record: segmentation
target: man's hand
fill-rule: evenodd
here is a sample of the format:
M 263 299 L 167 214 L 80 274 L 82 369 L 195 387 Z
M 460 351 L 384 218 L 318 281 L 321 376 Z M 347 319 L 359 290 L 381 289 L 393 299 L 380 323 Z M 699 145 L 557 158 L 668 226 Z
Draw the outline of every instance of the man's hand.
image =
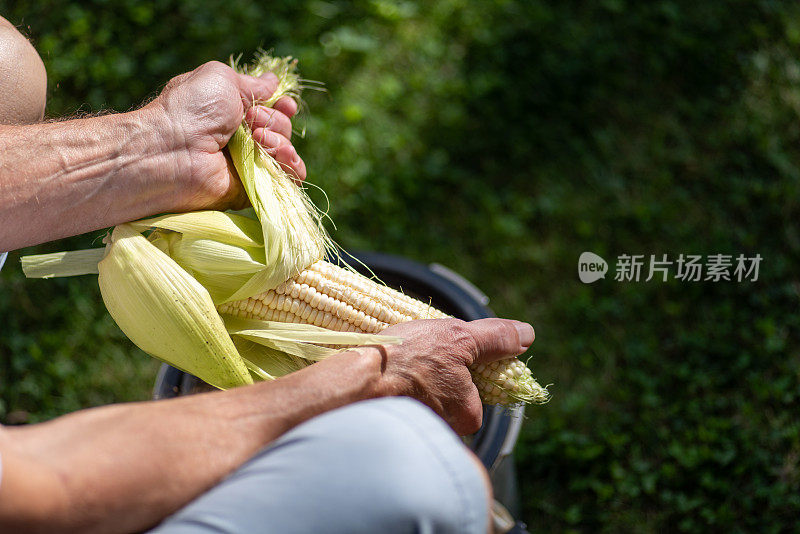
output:
M 451 319 L 406 322 L 385 330 L 406 340 L 399 346 L 362 347 L 336 355 L 277 380 L 229 390 L 159 401 L 116 405 L 81 411 L 44 423 L 0 430 L 0 451 L 3 461 L 3 479 L 0 488 L 0 531 L 82 532 L 141 531 L 157 523 L 218 482 L 264 446 L 297 425 L 319 414 L 357 401 L 388 395 L 408 395 L 431 405 L 460 435 L 475 432 L 481 424 L 481 404 L 467 367 L 476 362 L 486 362 L 522 353 L 533 340 L 533 330 L 529 324 L 496 318 L 467 322 Z
M 219 62 L 209 62 L 188 73 L 173 78 L 159 96 L 146 107 L 163 111 L 168 120 L 169 128 L 166 141 L 177 157 L 177 179 L 183 181 L 185 195 L 178 209 L 183 210 L 236 207 L 243 207 L 246 200 L 235 171 L 222 150 L 245 117 L 254 133 L 254 138 L 292 174 L 302 181 L 306 175 L 305 165 L 289 141 L 292 131 L 290 119 L 297 111 L 296 103 L 288 97 L 277 100 L 274 109 L 251 105 L 257 100 L 265 100 L 273 94 L 277 86 L 277 79 L 271 72 L 256 78 L 236 73 L 233 69 Z
M 468 367 L 473 364 L 489 362 L 522 354 L 534 341 L 534 330 L 529 324 L 511 320 L 491 318 L 468 322 L 455 319 L 413 321 L 392 326 L 381 333 L 401 337 L 405 339 L 401 345 L 380 347 L 383 359 L 382 394 L 411 396 L 426 404 L 439 414 L 460 435 L 471 434 L 480 428 L 482 416 L 482 407 L 478 391 L 472 381 Z
M 298 108 L 289 98 L 278 100 L 273 109 L 252 105 L 253 101 L 270 97 L 278 84 L 272 73 L 258 78 L 238 74 L 222 63 L 212 62 L 173 79 L 155 100 L 138 110 L 83 119 L 26 125 L 0 125 L 0 234 L 0 252 L 82 233 L 166 212 L 243 207 L 245 202 L 241 185 L 222 149 L 245 118 L 257 141 L 300 181 L 306 177 L 305 167 L 289 140 L 292 131 L 290 118 Z

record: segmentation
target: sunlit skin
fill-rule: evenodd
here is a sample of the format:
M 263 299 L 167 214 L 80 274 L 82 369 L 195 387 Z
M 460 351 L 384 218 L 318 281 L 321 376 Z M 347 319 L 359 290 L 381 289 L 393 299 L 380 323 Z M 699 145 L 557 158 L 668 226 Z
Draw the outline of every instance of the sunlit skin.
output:
M 276 89 L 277 79 L 270 73 L 258 78 L 241 75 L 220 62 L 211 62 L 171 80 L 157 98 L 138 110 L 83 119 L 25 125 L 0 125 L 0 199 L 4 208 L 0 213 L 0 250 L 8 250 L 111 226 L 157 213 L 243 207 L 246 202 L 242 187 L 223 150 L 245 115 L 262 145 L 300 181 L 306 177 L 306 168 L 290 142 L 291 128 L 290 116 L 296 112 L 296 104 L 289 98 L 279 100 L 273 109 L 248 106 L 253 99 L 266 98 Z
M 459 434 L 473 433 L 481 424 L 481 403 L 467 366 L 519 355 L 533 342 L 534 332 L 528 324 L 496 318 L 467 323 L 454 319 L 409 322 L 389 328 L 385 333 L 406 339 L 402 345 L 361 348 L 338 355 L 273 382 L 264 382 L 231 390 L 155 402 L 128 403 L 80 411 L 48 422 L 16 428 L 0 428 L 0 456 L 4 465 L 0 485 L 0 532 L 130 532 L 151 527 L 220 481 L 267 444 L 308 418 L 357 401 L 385 396 L 410 396 L 427 404 Z M 254 78 L 240 75 L 221 63 L 211 62 L 171 80 L 157 98 L 137 111 L 62 122 L 0 125 L 0 250 L 8 250 L 81 233 L 164 212 L 242 206 L 245 200 L 239 183 L 222 150 L 244 117 L 251 126 L 256 140 L 301 181 L 307 173 L 291 142 L 291 118 L 297 110 L 293 100 L 282 99 L 271 109 L 249 106 L 254 98 L 269 98 L 277 84 L 273 75 Z M 15 117 L 40 118 L 43 104 L 35 100 Z M 21 59 L 0 56 L 0 65 Z M 29 83 L 45 83 L 41 76 Z M 40 61 L 37 55 L 23 60 Z
M 40 121 L 44 115 L 46 99 L 47 79 L 45 67 L 37 52 L 29 42 L 9 21 L 0 16 L 0 78 L 0 124 L 24 124 Z

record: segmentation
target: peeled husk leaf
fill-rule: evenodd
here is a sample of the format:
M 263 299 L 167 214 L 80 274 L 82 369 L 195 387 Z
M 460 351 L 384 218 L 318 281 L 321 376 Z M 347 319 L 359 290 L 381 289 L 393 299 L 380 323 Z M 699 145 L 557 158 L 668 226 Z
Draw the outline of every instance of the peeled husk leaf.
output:
M 322 228 L 319 217 L 304 192 L 280 166 L 275 160 L 255 144 L 249 130 L 243 125 L 238 130 L 228 144 L 230 155 L 262 227 L 266 267 L 247 284 L 228 297 L 228 301 L 244 299 L 274 288 L 315 262 L 324 258 L 330 240 Z
M 172 259 L 152 244 L 139 232 L 129 225 L 119 225 L 113 231 L 106 255 L 98 265 L 98 280 L 104 302 L 109 312 L 129 339 L 146 352 L 157 358 L 194 375 L 217 388 L 224 389 L 254 382 L 228 334 L 207 291 Z
M 210 239 L 231 245 L 243 247 L 263 247 L 263 240 L 261 226 L 257 220 L 238 214 L 225 212 L 205 210 L 186 213 L 164 215 L 132 222 L 130 225 L 142 231 L 149 228 L 155 228 L 177 232 L 188 237 Z
M 340 350 L 332 348 L 318 345 L 347 345 L 352 346 L 376 344 L 397 344 L 401 342 L 401 338 L 381 335 L 334 331 L 312 325 L 248 319 L 223 315 L 228 333 L 235 337 L 241 337 L 270 348 L 311 361 L 318 361 L 326 358 Z
M 24 274 L 29 278 L 45 278 L 82 275 L 87 274 L 98 274 L 97 265 L 106 252 L 103 248 L 69 251 L 47 254 L 23 256 L 20 261 Z
M 238 351 L 245 361 L 254 377 L 258 380 L 272 380 L 304 368 L 313 363 L 302 358 L 273 349 L 238 336 L 234 336 L 234 342 Z

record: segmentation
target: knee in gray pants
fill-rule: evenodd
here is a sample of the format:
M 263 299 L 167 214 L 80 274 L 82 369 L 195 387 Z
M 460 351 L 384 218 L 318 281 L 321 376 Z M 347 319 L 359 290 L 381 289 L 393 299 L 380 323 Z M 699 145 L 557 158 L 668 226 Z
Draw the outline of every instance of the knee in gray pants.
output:
M 219 485 L 164 522 L 156 532 L 292 532 L 363 533 L 485 533 L 488 525 L 487 491 L 482 474 L 461 442 L 443 421 L 424 405 L 407 398 L 387 398 L 362 402 L 329 412 L 300 425 L 266 448 Z

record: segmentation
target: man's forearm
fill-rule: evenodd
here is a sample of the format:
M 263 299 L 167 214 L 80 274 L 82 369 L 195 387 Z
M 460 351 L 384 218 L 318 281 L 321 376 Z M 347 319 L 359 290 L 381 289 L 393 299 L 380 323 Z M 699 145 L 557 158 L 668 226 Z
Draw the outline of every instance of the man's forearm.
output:
M 112 406 L 79 412 L 46 423 L 0 432 L 0 451 L 3 455 L 4 470 L 0 493 L 0 530 L 23 528 L 31 530 L 95 532 L 139 530 L 155 524 L 218 482 L 263 447 L 293 427 L 320 413 L 380 394 L 381 359 L 376 350 L 343 353 L 276 381 L 232 390 L 156 402 Z M 26 498 L 32 487 L 38 492 L 37 499 Z M 27 478 L 35 477 L 34 486 Z
M 179 146 L 169 146 L 165 140 L 175 137 L 163 135 L 171 127 L 167 118 L 155 108 L 147 107 L 133 112 L 67 121 L 21 126 L 0 126 L 0 202 L 4 206 L 0 213 L 0 250 L 9 250 L 44 241 L 74 235 L 124 222 L 169 209 L 178 203 L 177 195 L 181 194 L 174 180 L 166 178 L 177 174 Z

